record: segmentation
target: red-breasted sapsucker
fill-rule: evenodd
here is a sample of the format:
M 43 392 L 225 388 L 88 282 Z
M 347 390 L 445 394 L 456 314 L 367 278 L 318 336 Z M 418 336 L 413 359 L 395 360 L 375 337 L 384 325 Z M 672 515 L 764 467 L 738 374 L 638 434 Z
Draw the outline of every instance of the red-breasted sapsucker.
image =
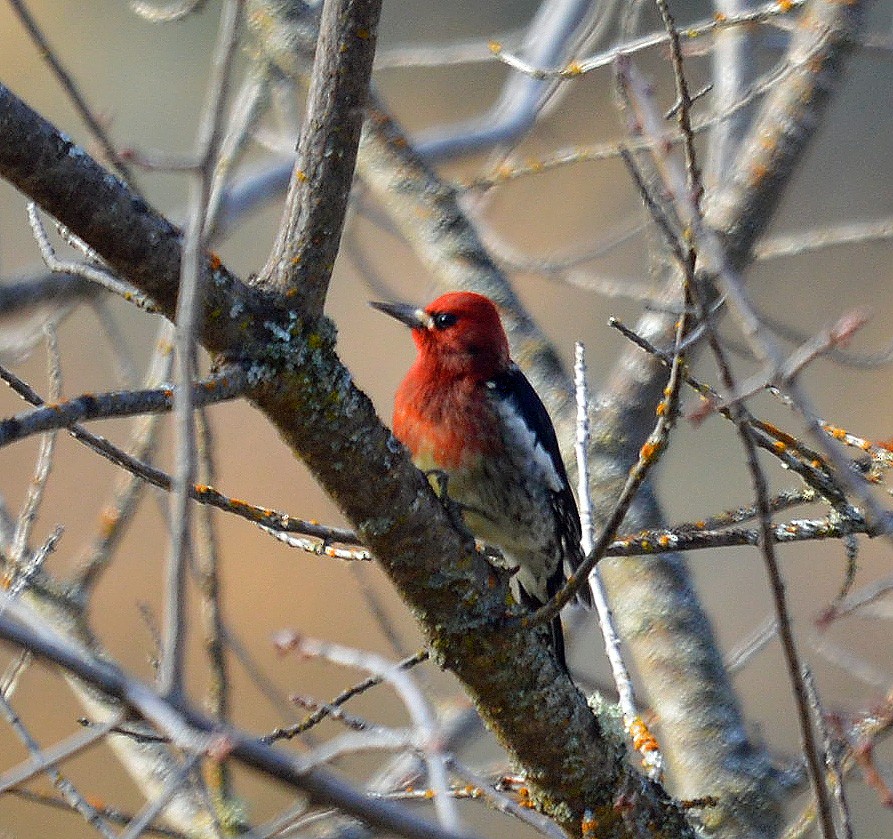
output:
M 393 433 L 408 448 L 417 467 L 431 475 L 445 475 L 447 496 L 458 505 L 467 526 L 476 537 L 501 551 L 507 567 L 513 569 L 512 589 L 517 601 L 532 608 L 545 603 L 563 585 L 566 567 L 572 570 L 583 560 L 579 516 L 550 417 L 533 387 L 510 357 L 508 341 L 494 304 L 484 296 L 466 291 L 444 294 L 423 309 L 408 305 L 376 302 L 371 305 L 410 326 L 419 354 L 395 395 Z M 560 617 L 551 624 L 555 657 L 566 667 Z M 579 599 L 592 603 L 588 588 Z

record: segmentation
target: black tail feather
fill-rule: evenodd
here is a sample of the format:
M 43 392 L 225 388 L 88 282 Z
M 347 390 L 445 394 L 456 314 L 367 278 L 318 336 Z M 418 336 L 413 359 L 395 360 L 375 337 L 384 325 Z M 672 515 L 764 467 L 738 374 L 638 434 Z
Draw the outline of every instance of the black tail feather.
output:
M 565 647 L 562 623 L 560 616 L 556 616 L 551 623 L 552 645 L 556 658 L 563 669 L 569 674 L 568 668 L 565 655 Z

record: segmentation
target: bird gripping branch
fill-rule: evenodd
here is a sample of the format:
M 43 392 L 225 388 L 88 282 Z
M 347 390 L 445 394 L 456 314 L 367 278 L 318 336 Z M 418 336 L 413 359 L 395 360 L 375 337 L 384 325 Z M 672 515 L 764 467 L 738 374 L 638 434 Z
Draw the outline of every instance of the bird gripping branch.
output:
M 549 415 L 529 381 L 510 357 L 508 342 L 495 305 L 485 296 L 469 292 L 451 292 L 440 297 L 423 309 L 403 304 L 373 302 L 373 306 L 409 326 L 419 354 L 396 392 L 393 422 L 394 435 L 408 448 L 418 469 L 445 479 L 447 495 L 460 508 L 466 525 L 477 538 L 501 551 L 505 567 L 513 570 L 511 585 L 516 600 L 532 609 L 547 602 L 565 581 L 566 569 L 573 570 L 583 561 L 579 515 Z M 557 616 L 551 625 L 553 651 L 566 670 L 561 620 Z M 577 596 L 591 606 L 589 589 Z

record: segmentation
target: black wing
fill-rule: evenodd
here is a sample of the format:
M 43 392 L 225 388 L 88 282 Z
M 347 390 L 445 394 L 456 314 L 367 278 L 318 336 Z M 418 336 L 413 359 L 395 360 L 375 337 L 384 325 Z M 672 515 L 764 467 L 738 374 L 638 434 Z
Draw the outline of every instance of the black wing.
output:
M 583 561 L 583 555 L 580 547 L 581 531 L 578 508 L 569 482 L 552 421 L 540 398 L 524 374 L 514 363 L 508 369 L 491 380 L 490 385 L 499 396 L 509 402 L 535 436 L 535 440 L 547 453 L 561 482 L 561 489 L 552 493 L 552 508 L 560 536 L 563 559 L 572 571 Z M 560 564 L 554 579 L 550 580 L 550 595 L 554 593 L 564 580 L 564 571 Z M 591 591 L 585 585 L 578 595 L 579 600 L 587 605 L 592 606 Z

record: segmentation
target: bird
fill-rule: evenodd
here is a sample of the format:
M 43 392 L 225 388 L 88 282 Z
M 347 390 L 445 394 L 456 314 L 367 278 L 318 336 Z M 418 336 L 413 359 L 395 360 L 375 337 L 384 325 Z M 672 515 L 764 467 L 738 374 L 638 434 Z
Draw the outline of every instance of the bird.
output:
M 370 305 L 410 327 L 418 355 L 394 395 L 393 435 L 407 447 L 416 466 L 428 475 L 433 485 L 444 489 L 449 503 L 457 506 L 465 525 L 478 540 L 500 551 L 502 558 L 490 561 L 512 571 L 510 585 L 515 601 L 532 610 L 545 603 L 560 589 L 566 578 L 584 559 L 578 510 L 550 416 L 532 385 L 510 356 L 509 344 L 496 307 L 490 299 L 475 292 L 451 291 L 422 308 L 402 303 L 374 302 Z M 563 631 L 559 615 L 551 623 L 551 645 L 558 663 L 567 671 Z M 585 586 L 577 600 L 591 606 L 591 593 Z

